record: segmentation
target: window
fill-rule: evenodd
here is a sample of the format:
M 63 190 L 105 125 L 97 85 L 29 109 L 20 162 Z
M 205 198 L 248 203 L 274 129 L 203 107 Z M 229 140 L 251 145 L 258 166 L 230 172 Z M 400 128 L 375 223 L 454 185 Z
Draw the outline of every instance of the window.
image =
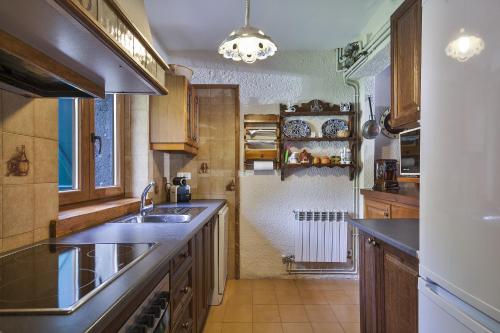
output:
M 103 198 L 120 196 L 124 194 L 122 165 L 123 161 L 123 141 L 121 137 L 123 130 L 123 112 L 124 96 L 109 94 L 103 99 L 84 99 L 60 98 L 58 111 L 59 133 L 59 181 L 60 205 L 69 204 Z

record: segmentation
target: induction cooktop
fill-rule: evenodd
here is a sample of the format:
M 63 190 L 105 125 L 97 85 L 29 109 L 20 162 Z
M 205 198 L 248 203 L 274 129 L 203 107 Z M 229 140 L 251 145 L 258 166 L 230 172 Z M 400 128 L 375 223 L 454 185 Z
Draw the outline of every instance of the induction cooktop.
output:
M 67 314 L 73 311 L 114 279 L 139 260 L 157 245 L 156 243 L 105 243 L 83 244 L 62 244 L 40 244 L 0 257 L 0 313 L 48 313 Z

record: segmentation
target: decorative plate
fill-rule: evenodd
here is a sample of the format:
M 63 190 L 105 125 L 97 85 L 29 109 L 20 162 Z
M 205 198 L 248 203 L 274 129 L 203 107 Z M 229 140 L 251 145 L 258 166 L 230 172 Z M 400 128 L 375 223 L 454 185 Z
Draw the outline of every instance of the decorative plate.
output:
M 387 137 L 393 139 L 397 139 L 399 136 L 399 134 L 402 130 L 393 129 L 389 124 L 390 114 L 390 110 L 388 107 L 382 114 L 379 121 L 379 126 L 380 124 L 382 134 Z
M 308 123 L 302 120 L 293 120 L 286 122 L 283 127 L 283 132 L 286 137 L 291 138 L 300 138 L 309 137 L 311 134 L 311 129 Z
M 337 131 L 344 129 L 348 129 L 348 125 L 347 124 L 344 120 L 338 119 L 331 119 L 326 121 L 325 121 L 322 126 L 322 132 L 324 137 L 336 137 Z

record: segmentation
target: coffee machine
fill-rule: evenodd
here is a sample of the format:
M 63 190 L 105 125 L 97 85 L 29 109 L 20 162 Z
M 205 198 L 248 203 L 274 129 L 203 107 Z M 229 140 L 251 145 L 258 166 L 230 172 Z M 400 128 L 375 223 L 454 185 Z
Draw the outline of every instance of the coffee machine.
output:
M 375 161 L 375 179 L 373 189 L 379 191 L 395 191 L 399 190 L 399 184 L 397 181 L 397 172 L 398 168 L 397 165 L 397 160 L 393 159 L 379 159 Z
M 191 199 L 191 191 L 190 187 L 187 183 L 187 179 L 184 177 L 174 177 L 172 181 L 172 185 L 173 184 L 170 188 L 170 202 L 189 202 Z

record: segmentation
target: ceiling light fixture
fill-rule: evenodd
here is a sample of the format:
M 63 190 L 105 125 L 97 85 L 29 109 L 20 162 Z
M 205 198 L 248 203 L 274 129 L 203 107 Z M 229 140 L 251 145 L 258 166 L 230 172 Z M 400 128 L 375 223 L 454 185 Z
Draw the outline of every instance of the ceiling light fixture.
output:
M 445 49 L 446 55 L 455 59 L 460 62 L 465 62 L 472 57 L 481 53 L 485 46 L 483 39 L 477 36 L 471 35 L 466 34 L 463 28 L 460 30 L 460 34 L 458 38 L 450 42 Z
M 262 60 L 274 55 L 277 50 L 275 43 L 259 29 L 249 25 L 250 7 L 250 0 L 246 0 L 245 3 L 246 7 L 245 26 L 242 27 L 232 32 L 229 37 L 222 42 L 219 47 L 218 53 L 224 56 L 224 58 L 231 59 L 235 61 L 239 61 L 241 60 L 247 63 L 254 63 L 257 59 Z

